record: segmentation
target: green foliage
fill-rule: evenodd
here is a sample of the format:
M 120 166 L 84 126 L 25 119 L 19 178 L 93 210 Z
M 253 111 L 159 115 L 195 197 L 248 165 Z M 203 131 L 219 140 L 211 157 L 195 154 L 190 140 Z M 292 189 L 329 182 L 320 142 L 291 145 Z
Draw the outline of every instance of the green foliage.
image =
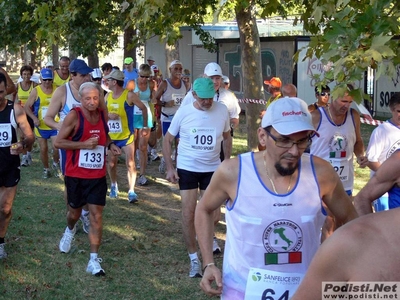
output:
M 307 53 L 307 57 L 317 56 L 326 66 L 325 73 L 321 75 L 316 75 L 315 78 L 322 86 L 334 80 L 338 84 L 332 95 L 341 95 L 346 91 L 345 84 L 361 80 L 364 73 L 369 67 L 376 70 L 376 79 L 383 74 L 392 75 L 394 70 L 394 65 L 399 63 L 399 56 L 398 43 L 391 40 L 399 31 L 398 20 L 400 16 L 398 8 L 399 4 L 394 4 L 392 0 L 362 0 L 358 1 L 342 0 L 325 0 L 311 1 L 305 0 L 301 2 L 305 8 L 302 18 L 306 30 L 316 35 L 311 40 Z M 354 93 L 354 98 L 359 104 L 365 95 L 359 91 Z

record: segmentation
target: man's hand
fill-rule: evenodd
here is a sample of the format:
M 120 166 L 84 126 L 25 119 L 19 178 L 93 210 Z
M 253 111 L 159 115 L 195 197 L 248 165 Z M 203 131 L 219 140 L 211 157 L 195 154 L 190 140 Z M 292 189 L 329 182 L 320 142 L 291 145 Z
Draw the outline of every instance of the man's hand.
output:
M 166 178 L 169 182 L 173 183 L 177 183 L 179 179 L 178 173 L 177 173 L 176 169 L 175 169 L 171 168 L 173 169 L 168 169 L 167 171 Z
M 222 279 L 220 270 L 214 265 L 207 267 L 204 272 L 202 279 L 200 283 L 200 286 L 205 293 L 209 296 L 220 296 L 222 293 Z M 212 284 L 215 280 L 216 288 L 212 288 Z

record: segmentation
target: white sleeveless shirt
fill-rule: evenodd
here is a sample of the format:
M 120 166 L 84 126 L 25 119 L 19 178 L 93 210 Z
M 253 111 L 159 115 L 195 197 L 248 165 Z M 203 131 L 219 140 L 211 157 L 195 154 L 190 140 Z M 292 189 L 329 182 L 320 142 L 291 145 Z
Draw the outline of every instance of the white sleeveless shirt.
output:
M 66 88 L 66 94 L 65 103 L 62 109 L 59 114 L 60 116 L 60 121 L 63 121 L 71 109 L 78 106 L 79 108 L 81 105 L 81 104 L 74 96 L 71 90 L 70 83 L 71 82 L 68 82 L 65 84 Z
M 239 174 L 237 196 L 232 205 L 227 205 L 226 212 L 227 231 L 223 267 L 223 299 L 244 299 L 246 292 L 246 299 L 262 299 L 263 292 L 268 294 L 268 290 L 273 290 L 277 299 L 286 292 L 288 300 L 297 288 L 320 244 L 320 233 L 325 217 L 321 212 L 322 208 L 319 189 L 312 161 L 309 154 L 303 154 L 299 166 L 299 175 L 292 191 L 286 194 L 276 194 L 268 188 L 261 180 L 254 161 L 254 153 L 246 153 L 239 156 Z M 253 287 L 258 283 L 258 289 Z
M 317 130 L 321 137 L 313 136 L 310 151 L 311 154 L 318 156 L 330 162 L 339 176 L 346 191 L 353 191 L 354 179 L 354 172 L 353 157 L 354 147 L 356 140 L 355 124 L 352 115 L 352 109 L 349 109 L 342 124 L 338 126 L 331 121 L 323 107 L 319 107 L 319 111 L 321 115 L 320 121 Z

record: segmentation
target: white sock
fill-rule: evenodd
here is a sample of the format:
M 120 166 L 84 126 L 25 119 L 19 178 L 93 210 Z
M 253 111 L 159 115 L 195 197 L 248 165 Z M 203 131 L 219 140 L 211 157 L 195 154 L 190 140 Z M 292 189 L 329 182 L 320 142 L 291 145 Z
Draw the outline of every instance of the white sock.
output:
M 69 229 L 68 225 L 67 228 L 67 229 L 70 234 L 73 234 L 75 232 L 73 230 Z
M 198 257 L 197 252 L 191 254 L 190 252 L 189 254 L 190 260 L 194 260 L 199 258 Z
M 98 253 L 90 253 L 90 260 L 94 260 L 98 257 Z
M 90 212 L 84 209 L 82 209 L 81 214 L 83 216 L 87 216 L 89 213 Z

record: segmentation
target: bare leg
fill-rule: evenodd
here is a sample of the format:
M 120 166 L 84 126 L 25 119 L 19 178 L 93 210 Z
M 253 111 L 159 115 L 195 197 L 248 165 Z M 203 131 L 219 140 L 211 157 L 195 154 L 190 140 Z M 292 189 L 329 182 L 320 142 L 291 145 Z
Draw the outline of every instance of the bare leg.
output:
M 182 219 L 183 235 L 186 247 L 189 253 L 193 253 L 197 252 L 196 235 L 194 225 L 194 216 L 197 203 L 197 189 L 192 189 L 190 190 L 181 190 L 180 192 L 182 204 Z
M 9 223 L 12 217 L 12 207 L 14 199 L 16 194 L 17 189 L 17 185 L 13 187 L 0 187 L 0 237 L 5 237 Z

